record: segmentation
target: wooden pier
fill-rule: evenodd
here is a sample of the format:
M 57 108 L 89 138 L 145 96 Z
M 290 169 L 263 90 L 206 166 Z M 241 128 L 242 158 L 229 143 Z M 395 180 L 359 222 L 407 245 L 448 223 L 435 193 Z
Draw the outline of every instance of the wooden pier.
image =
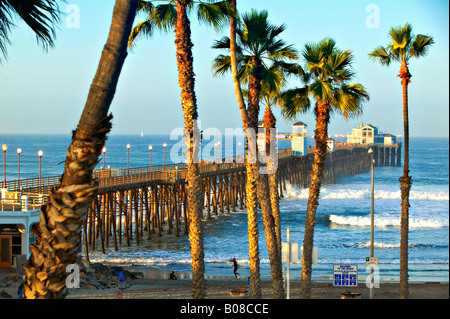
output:
M 189 221 L 185 175 L 186 175 L 186 164 L 173 164 L 168 165 L 117 170 L 95 170 L 94 175 L 99 185 L 97 197 L 92 203 L 87 215 L 83 235 L 85 253 L 99 249 L 104 253 L 109 246 L 118 251 L 121 246 L 141 245 L 143 241 L 172 236 L 179 237 L 187 234 Z M 245 209 L 245 187 L 246 175 L 244 163 L 200 164 L 200 170 L 203 184 L 204 212 L 204 221 L 218 216 Z M 354 148 L 350 149 L 338 149 L 327 155 L 323 183 L 333 183 L 341 176 L 361 173 L 370 169 L 370 157 L 366 148 Z M 313 161 L 313 154 L 302 156 L 294 156 L 291 150 L 280 150 L 278 166 L 279 182 L 279 194 L 281 198 L 288 182 L 292 185 L 304 188 L 309 187 L 311 169 Z M 56 176 L 34 181 L 30 180 L 12 181 L 5 185 L 9 190 L 23 188 L 22 193 L 26 195 L 47 194 L 60 181 Z M 379 155 L 378 165 L 386 165 L 386 148 L 374 148 L 374 153 Z M 389 152 L 392 164 L 393 152 Z

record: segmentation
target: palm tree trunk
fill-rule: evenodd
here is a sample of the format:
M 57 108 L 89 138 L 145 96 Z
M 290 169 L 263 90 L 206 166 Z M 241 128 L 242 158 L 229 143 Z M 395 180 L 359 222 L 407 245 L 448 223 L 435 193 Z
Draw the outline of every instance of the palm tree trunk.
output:
M 259 241 L 259 234 L 257 220 L 257 194 L 256 181 L 253 168 L 251 162 L 254 159 L 249 159 L 249 154 L 256 154 L 256 149 L 248 149 L 253 147 L 254 144 L 249 145 L 250 136 L 248 134 L 245 146 L 246 153 L 245 157 L 246 173 L 246 193 L 245 197 L 248 221 L 249 259 L 250 275 L 250 296 L 254 299 L 259 299 L 262 297 L 260 277 Z M 249 127 L 249 119 L 237 74 L 236 41 L 236 26 L 237 22 L 234 17 L 230 17 L 230 53 L 232 74 L 235 92 L 242 119 L 244 133 Z M 236 0 L 231 0 L 231 5 L 236 9 L 237 7 Z
M 317 208 L 319 204 L 320 191 L 327 151 L 327 146 L 329 115 L 329 104 L 318 103 L 316 113 L 316 123 L 315 138 L 316 144 L 314 152 L 314 161 L 311 174 L 311 183 L 309 189 L 309 198 L 308 198 L 303 247 L 302 268 L 300 291 L 300 297 L 303 299 L 311 299 L 311 284 L 312 262 L 313 240 L 316 220 L 315 216 Z
M 275 232 L 279 249 L 279 255 L 281 256 L 282 253 L 281 248 L 281 217 L 279 209 L 278 178 L 278 172 L 275 161 L 278 159 L 272 160 L 269 157 L 269 161 L 267 165 L 267 169 L 269 182 L 269 187 L 270 199 L 275 226 Z M 265 131 L 266 129 L 266 155 L 271 156 L 278 156 L 278 154 L 271 154 L 270 152 L 272 144 L 276 144 L 275 145 L 274 149 L 277 150 L 277 140 L 276 136 L 272 136 L 269 131 L 276 128 L 276 120 L 274 116 L 270 106 L 268 105 L 265 112 L 263 120 Z
M 399 76 L 402 80 L 403 98 L 403 111 L 404 133 L 404 166 L 403 175 L 400 179 L 399 177 L 401 193 L 401 221 L 400 260 L 400 268 L 399 297 L 402 299 L 407 299 L 409 294 L 408 285 L 408 243 L 409 221 L 409 197 L 412 181 L 409 175 L 409 130 L 408 107 L 408 95 L 407 88 L 411 78 L 406 62 L 402 62 Z
M 121 70 L 127 54 L 127 43 L 136 12 L 138 0 L 117 0 L 115 4 L 109 36 L 102 53 L 97 72 L 92 83 L 84 110 L 67 152 L 65 167 L 60 186 L 51 192 L 48 198 L 48 203 L 41 208 L 40 223 L 32 230 L 37 236 L 36 245 L 30 245 L 31 257 L 24 266 L 26 277 L 24 291 L 26 299 L 64 298 L 68 293 L 66 285 L 66 266 L 79 262 L 81 250 L 81 228 L 84 222 L 88 208 L 97 191 L 96 184 L 92 185 L 92 172 L 96 165 L 107 135 L 111 128 L 111 115 L 107 115 L 109 107 L 113 98 Z
M 270 214 L 263 214 L 267 220 L 265 224 L 266 233 L 269 232 L 272 237 L 268 243 L 268 244 L 276 246 L 268 250 L 276 249 L 277 253 L 272 252 L 272 263 L 274 264 L 272 277 L 274 293 L 275 298 L 285 298 L 285 293 L 283 285 L 282 266 L 281 255 L 282 257 L 281 240 L 281 220 L 279 208 L 278 186 L 277 177 L 277 159 L 270 158 L 273 156 L 278 156 L 277 151 L 275 154 L 271 154 L 271 147 L 274 143 L 275 145 L 273 149 L 277 150 L 276 146 L 277 141 L 276 136 L 272 136 L 270 133 L 271 129 L 275 129 L 276 125 L 276 120 L 269 105 L 266 109 L 263 120 L 264 126 L 266 133 L 266 153 L 269 157 L 269 160 L 267 164 L 268 186 L 265 187 L 268 188 L 269 197 L 267 201 L 270 203 Z M 265 207 L 265 211 L 269 211 L 269 209 Z
M 177 59 L 179 84 L 181 91 L 181 100 L 184 117 L 185 129 L 188 133 L 188 138 L 186 139 L 187 157 L 187 182 L 189 229 L 189 236 L 191 248 L 192 270 L 192 296 L 196 299 L 202 299 L 206 297 L 206 284 L 204 276 L 205 271 L 202 220 L 203 207 L 202 194 L 202 184 L 198 164 L 198 160 L 195 160 L 197 146 L 197 142 L 194 138 L 195 132 L 198 132 L 196 121 L 198 117 L 197 108 L 197 104 L 194 87 L 195 81 L 193 67 L 192 46 L 191 37 L 190 22 L 187 13 L 187 8 L 192 0 L 179 0 L 177 3 L 177 17 L 175 29 L 175 42 L 177 50 Z
M 282 269 L 281 257 L 278 253 L 279 249 L 275 232 L 275 226 L 271 208 L 268 184 L 266 179 L 262 177 L 259 170 L 260 166 L 257 155 L 254 159 L 255 162 L 252 166 L 256 180 L 257 193 L 258 200 L 261 206 L 264 230 L 266 235 L 266 243 L 269 255 L 273 288 L 274 298 L 280 299 L 285 297 L 284 296 Z M 257 136 L 258 126 L 259 102 L 259 96 L 261 89 L 261 62 L 258 58 L 254 57 L 252 63 L 254 67 L 254 72 L 249 81 L 249 90 L 248 109 L 249 127 L 254 130 L 253 139 Z M 251 141 L 252 144 L 257 145 L 256 141 Z M 257 147 L 256 145 L 256 154 L 258 154 Z
M 259 234 L 257 218 L 257 190 L 255 173 L 259 174 L 256 170 L 252 161 L 249 157 L 254 150 L 249 150 L 249 143 L 247 140 L 246 145 L 246 192 L 245 196 L 247 213 L 248 227 L 249 255 L 250 279 L 250 297 L 254 299 L 261 299 L 262 297 L 260 275 L 259 241 Z

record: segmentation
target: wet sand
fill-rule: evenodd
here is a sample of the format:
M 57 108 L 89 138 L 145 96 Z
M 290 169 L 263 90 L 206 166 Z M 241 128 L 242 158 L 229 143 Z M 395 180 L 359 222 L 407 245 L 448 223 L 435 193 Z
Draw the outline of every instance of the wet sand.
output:
M 133 268 L 125 268 L 131 271 L 144 272 L 144 278 L 126 280 L 121 286 L 126 288 L 122 290 L 117 286 L 106 289 L 85 288 L 70 289 L 68 299 L 116 299 L 119 291 L 122 299 L 191 299 L 191 280 L 188 273 L 177 273 L 178 280 L 169 280 L 167 271 L 153 269 Z M 206 277 L 207 287 L 207 299 L 250 299 L 247 277 L 235 278 L 231 276 L 213 276 Z M 313 282 L 312 287 L 311 299 L 341 299 L 343 293 L 348 292 L 360 293 L 360 299 L 369 299 L 369 290 L 364 283 L 359 283 L 359 287 L 346 288 L 342 287 L 333 287 L 331 283 L 325 282 Z M 409 299 L 449 299 L 449 283 L 409 283 Z M 399 291 L 398 283 L 380 283 L 380 288 L 373 288 L 374 299 L 398 299 Z M 267 278 L 262 278 L 262 299 L 273 299 L 271 281 Z M 291 282 L 291 300 L 300 298 L 299 287 L 299 282 Z M 229 294 L 234 290 L 248 291 L 240 295 Z

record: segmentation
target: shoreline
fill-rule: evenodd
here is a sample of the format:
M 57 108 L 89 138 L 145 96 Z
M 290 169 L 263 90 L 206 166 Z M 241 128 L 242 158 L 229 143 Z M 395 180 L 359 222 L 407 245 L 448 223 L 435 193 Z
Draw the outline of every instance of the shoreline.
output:
M 127 289 L 120 290 L 118 286 L 114 286 L 108 289 L 82 288 L 70 290 L 67 299 L 117 299 L 118 289 L 122 299 L 192 299 L 191 292 L 191 272 L 175 272 L 179 280 L 169 280 L 169 270 L 138 266 L 123 266 L 124 270 L 143 273 L 143 279 L 128 279 L 121 285 Z M 233 275 L 228 276 L 212 275 L 205 275 L 207 299 L 250 299 L 248 279 L 245 275 L 235 279 Z M 364 282 L 360 281 L 358 287 L 333 287 L 331 281 L 317 281 L 313 279 L 312 284 L 311 299 L 342 299 L 342 294 L 346 292 L 360 293 L 359 299 L 369 299 L 369 291 Z M 409 282 L 410 299 L 449 299 L 449 283 L 429 282 L 415 283 Z M 374 297 L 380 299 L 398 299 L 399 291 L 399 282 L 381 282 L 379 288 L 374 288 Z M 271 279 L 267 277 L 261 277 L 262 299 L 273 299 Z M 300 280 L 291 280 L 291 299 L 300 299 L 299 289 L 300 285 Z M 234 291 L 246 291 L 245 293 L 234 295 L 230 293 Z

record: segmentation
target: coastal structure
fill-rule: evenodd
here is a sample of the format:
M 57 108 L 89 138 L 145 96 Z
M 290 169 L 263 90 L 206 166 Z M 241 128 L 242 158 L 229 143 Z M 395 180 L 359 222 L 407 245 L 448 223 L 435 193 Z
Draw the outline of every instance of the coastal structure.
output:
M 34 242 L 35 236 L 30 230 L 35 223 L 39 223 L 40 213 L 40 208 L 43 203 L 43 196 L 20 196 L 20 192 L 14 191 L 9 191 L 4 188 L 1 191 L 0 206 L 0 268 L 17 268 L 30 256 L 29 245 Z
M 157 166 L 114 170 L 104 169 L 95 171 L 94 176 L 99 186 L 97 195 L 88 212 L 83 229 L 83 243 L 86 259 L 89 259 L 89 251 L 101 249 L 104 254 L 109 246 L 118 251 L 123 246 L 140 245 L 142 241 L 167 236 L 182 236 L 188 234 L 189 224 L 186 185 L 186 164 L 172 164 Z M 0 212 L 0 225 L 5 228 L 5 238 L 0 255 L 8 254 L 10 263 L 6 264 L 1 267 L 11 267 L 21 264 L 12 260 L 29 256 L 28 247 L 31 241 L 31 226 L 39 221 L 39 204 L 32 209 L 23 199 L 19 200 L 18 194 L 22 193 L 29 198 L 45 197 L 59 181 L 59 176 L 45 178 L 17 181 L 1 182 L 0 186 L 7 189 L 8 196 L 16 196 L 14 205 L 4 206 Z M 246 175 L 244 163 L 227 162 L 220 164 L 201 164 L 200 169 L 203 184 L 204 220 L 220 222 L 215 216 L 245 209 L 245 181 Z M 326 160 L 323 183 L 334 183 L 336 178 L 340 176 L 360 173 L 370 168 L 370 158 L 366 148 L 336 149 Z M 313 153 L 302 156 L 295 156 L 292 150 L 281 150 L 279 154 L 278 166 L 279 182 L 278 194 L 282 198 L 287 184 L 307 188 L 310 182 L 310 174 L 314 158 Z M 14 255 L 11 245 L 18 245 L 19 241 L 20 236 L 20 247 L 16 246 Z
M 299 122 L 294 123 L 292 127 L 292 144 L 293 154 L 296 155 L 306 155 L 307 153 L 307 125 L 304 123 L 299 121 Z
M 364 125 L 363 123 L 359 123 L 357 127 L 352 129 L 352 133 L 347 135 L 347 143 L 352 144 L 358 144 L 365 145 L 376 144 L 393 145 L 397 143 L 396 136 L 386 133 L 379 133 L 378 127 L 372 126 L 374 125 L 368 124 Z
M 335 148 L 335 141 L 330 137 L 328 137 L 327 142 L 327 149 L 329 152 L 333 152 Z

